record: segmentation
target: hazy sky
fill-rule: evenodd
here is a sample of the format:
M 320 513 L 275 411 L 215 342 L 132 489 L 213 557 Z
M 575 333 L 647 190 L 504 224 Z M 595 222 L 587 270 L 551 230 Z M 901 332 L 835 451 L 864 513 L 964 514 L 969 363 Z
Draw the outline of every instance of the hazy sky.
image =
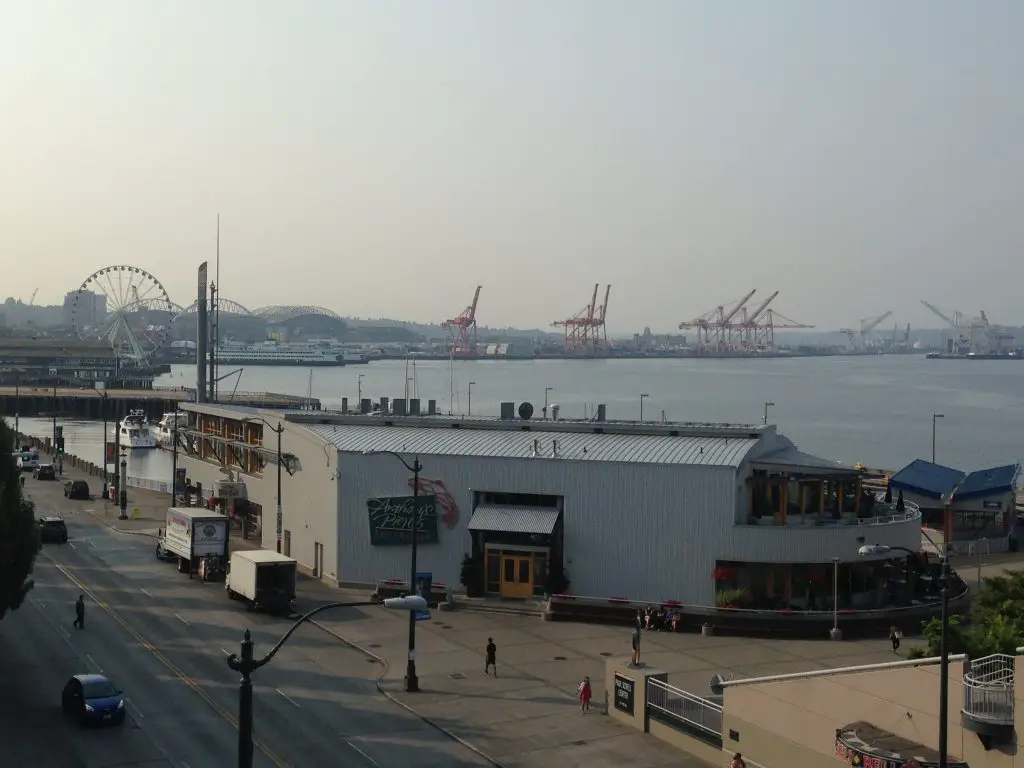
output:
M 612 283 L 609 330 L 666 329 L 757 287 L 763 295 L 781 289 L 776 308 L 794 319 L 834 329 L 892 308 L 894 320 L 938 326 L 919 299 L 971 313 L 984 308 L 993 322 L 1023 323 L 1024 3 L 1013 0 L 806 2 L 495 0 L 292 0 L 0 0 L 0 293 L 50 304 L 105 264 L 133 264 L 154 272 L 179 304 L 194 300 L 197 265 L 214 256 L 216 214 L 222 214 L 222 294 L 246 305 L 319 303 L 343 314 L 437 321 L 458 313 L 481 283 L 480 324 L 542 327 L 585 306 L 595 282 Z

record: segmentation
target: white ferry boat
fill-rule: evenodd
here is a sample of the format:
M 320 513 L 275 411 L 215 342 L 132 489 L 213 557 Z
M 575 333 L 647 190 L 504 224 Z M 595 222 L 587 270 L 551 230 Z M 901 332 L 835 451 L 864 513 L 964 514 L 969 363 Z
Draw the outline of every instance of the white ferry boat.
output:
M 172 442 L 174 430 L 184 428 L 187 424 L 187 414 L 184 412 L 170 412 L 164 414 L 153 431 L 158 444 L 167 444 Z
M 247 365 L 312 367 L 339 366 L 345 365 L 345 361 L 339 352 L 328 347 L 322 347 L 308 343 L 288 343 L 267 341 L 255 344 L 231 342 L 224 342 L 217 346 L 216 356 L 220 363 L 226 365 Z
M 315 348 L 327 350 L 332 354 L 337 355 L 344 365 L 368 364 L 370 358 L 359 350 L 349 347 L 334 339 L 310 339 L 307 343 Z
M 119 437 L 120 445 L 125 448 L 137 449 L 156 448 L 157 444 L 156 436 L 146 418 L 144 411 L 131 411 L 119 424 Z

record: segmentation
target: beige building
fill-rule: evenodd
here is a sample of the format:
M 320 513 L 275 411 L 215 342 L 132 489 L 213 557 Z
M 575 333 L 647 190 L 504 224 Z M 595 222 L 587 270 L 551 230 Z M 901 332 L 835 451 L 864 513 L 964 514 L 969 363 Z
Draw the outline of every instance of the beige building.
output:
M 743 680 L 721 681 L 721 695 L 708 700 L 671 687 L 656 669 L 634 670 L 620 660 L 609 661 L 606 681 L 610 715 L 715 763 L 726 765 L 730 755 L 740 752 L 750 768 L 832 768 L 840 763 L 864 768 L 925 768 L 938 765 L 940 709 L 940 667 L 937 658 Z M 1021 657 L 997 655 L 970 662 L 962 656 L 951 657 L 949 668 L 948 759 L 950 768 L 1021 768 L 1024 759 L 1017 749 L 1018 701 L 1021 697 L 1014 684 L 1014 669 Z

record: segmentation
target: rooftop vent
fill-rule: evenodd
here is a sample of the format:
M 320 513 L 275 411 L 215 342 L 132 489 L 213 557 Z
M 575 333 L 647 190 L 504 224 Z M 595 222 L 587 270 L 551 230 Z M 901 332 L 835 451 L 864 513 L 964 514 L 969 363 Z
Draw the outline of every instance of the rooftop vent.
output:
M 403 398 L 395 398 L 392 402 L 392 413 L 397 416 L 405 416 L 407 412 L 407 401 Z
M 408 405 L 408 411 L 409 415 L 416 416 L 420 416 L 420 399 L 414 398 L 409 400 Z
M 596 420 L 601 422 L 606 421 L 606 404 L 598 404 L 597 407 Z
M 428 412 L 427 410 L 428 415 L 433 416 L 437 414 L 437 401 L 434 399 L 430 399 L 428 402 Z
M 500 418 L 503 420 L 513 420 L 515 417 L 515 402 L 502 402 L 500 405 Z
M 560 407 L 559 405 L 554 404 L 550 406 L 551 412 L 551 416 L 552 420 L 557 421 L 559 417 Z
M 341 409 L 342 413 L 348 413 L 349 407 L 349 402 L 347 397 L 342 397 Z
M 389 413 L 389 398 L 385 397 L 381 397 L 379 402 L 380 404 L 380 409 L 381 413 L 385 414 Z
M 530 402 L 524 402 L 519 406 L 518 413 L 522 420 L 529 420 L 534 415 L 534 408 Z
M 367 398 L 360 399 L 359 408 L 359 412 L 364 415 L 370 413 L 372 409 L 372 404 L 371 400 Z

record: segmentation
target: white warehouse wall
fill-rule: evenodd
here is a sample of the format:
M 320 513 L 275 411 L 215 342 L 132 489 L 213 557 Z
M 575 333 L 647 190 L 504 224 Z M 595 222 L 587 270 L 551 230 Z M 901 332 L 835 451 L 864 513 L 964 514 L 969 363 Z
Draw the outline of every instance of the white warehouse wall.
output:
M 417 570 L 431 572 L 437 582 L 458 585 L 462 559 L 472 546 L 468 528 L 474 490 L 564 496 L 564 563 L 573 593 L 600 597 L 625 596 L 653 601 L 674 599 L 689 604 L 713 604 L 715 554 L 733 525 L 735 469 L 730 467 L 694 467 L 573 461 L 554 459 L 501 459 L 485 457 L 421 456 L 424 479 L 442 480 L 459 506 L 459 521 L 452 531 L 439 522 L 439 544 L 419 546 Z M 408 579 L 409 547 L 370 547 L 367 498 L 408 495 L 410 473 L 393 457 L 343 453 L 339 456 L 341 513 L 339 543 L 341 578 L 346 581 L 371 581 L 390 578 Z

